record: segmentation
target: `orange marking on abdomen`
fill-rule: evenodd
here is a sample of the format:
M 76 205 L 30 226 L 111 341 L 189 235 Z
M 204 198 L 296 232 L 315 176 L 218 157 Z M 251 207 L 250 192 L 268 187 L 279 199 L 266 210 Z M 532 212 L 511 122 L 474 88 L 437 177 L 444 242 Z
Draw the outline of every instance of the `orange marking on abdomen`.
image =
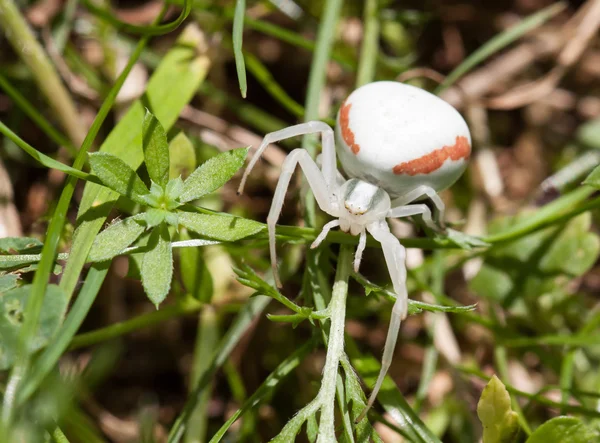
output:
M 419 174 L 428 174 L 440 168 L 448 158 L 454 161 L 464 158 L 466 159 L 470 156 L 471 148 L 468 139 L 464 136 L 457 136 L 454 146 L 445 146 L 419 158 L 408 162 L 401 163 L 393 167 L 393 171 L 395 175 L 406 174 L 412 176 Z
M 352 104 L 344 102 L 340 110 L 340 124 L 342 137 L 345 142 L 350 148 L 353 153 L 355 154 L 359 153 L 360 147 L 355 141 L 355 136 L 353 132 L 350 127 L 349 120 L 349 115 Z

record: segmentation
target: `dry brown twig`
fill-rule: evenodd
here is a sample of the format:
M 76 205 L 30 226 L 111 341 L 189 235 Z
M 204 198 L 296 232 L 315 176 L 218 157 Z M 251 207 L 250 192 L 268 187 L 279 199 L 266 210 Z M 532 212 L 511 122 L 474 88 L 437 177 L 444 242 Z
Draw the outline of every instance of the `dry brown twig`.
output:
M 568 70 L 577 62 L 596 34 L 600 25 L 600 0 L 589 0 L 571 20 L 565 24 L 560 33 L 567 42 L 565 46 L 558 56 L 557 65 L 545 76 L 535 81 L 517 87 L 504 94 L 485 101 L 486 106 L 493 109 L 509 110 L 525 106 L 541 99 L 554 91 Z

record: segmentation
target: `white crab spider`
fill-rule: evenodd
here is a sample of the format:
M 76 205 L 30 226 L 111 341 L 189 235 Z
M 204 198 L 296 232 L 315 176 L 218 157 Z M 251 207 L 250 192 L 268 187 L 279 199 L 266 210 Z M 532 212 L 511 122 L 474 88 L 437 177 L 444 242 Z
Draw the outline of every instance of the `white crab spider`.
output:
M 367 230 L 381 244 L 387 266 L 397 298 L 393 308 L 382 360 L 382 367 L 362 417 L 374 402 L 391 362 L 401 322 L 407 315 L 407 303 L 405 249 L 390 231 L 385 219 L 420 215 L 429 227 L 436 229 L 429 207 L 424 204 L 409 204 L 428 197 L 438 210 L 438 220 L 443 220 L 444 205 L 437 193 L 453 184 L 465 170 L 471 150 L 471 138 L 466 122 L 452 106 L 424 90 L 397 82 L 383 81 L 367 84 L 354 91 L 343 103 L 337 117 L 334 143 L 334 131 L 325 123 L 316 121 L 300 124 L 267 134 L 251 160 L 243 176 L 238 192 L 242 192 L 247 178 L 255 164 L 270 143 L 296 136 L 321 132 L 322 140 L 321 169 L 304 149 L 294 149 L 284 161 L 267 220 L 271 259 L 276 285 L 281 286 L 276 266 L 275 225 L 280 214 L 289 182 L 297 164 L 301 167 L 321 209 L 337 219 L 326 224 L 311 246 L 316 247 L 324 240 L 330 229 L 339 226 L 341 230 L 360 236 L 353 268 L 358 270 L 366 243 Z M 348 180 L 336 169 L 336 149 L 342 166 Z

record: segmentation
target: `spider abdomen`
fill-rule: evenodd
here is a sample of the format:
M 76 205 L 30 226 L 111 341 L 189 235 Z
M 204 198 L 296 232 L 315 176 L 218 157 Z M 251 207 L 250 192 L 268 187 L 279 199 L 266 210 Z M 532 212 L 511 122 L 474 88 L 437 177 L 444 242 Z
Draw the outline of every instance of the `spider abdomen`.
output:
M 336 148 L 343 168 L 347 175 L 370 182 L 386 190 L 392 198 L 402 195 L 419 185 L 427 185 L 439 192 L 452 185 L 465 170 L 471 150 L 471 137 L 466 123 L 460 114 L 450 105 L 436 96 L 424 90 L 397 82 L 383 81 L 368 84 L 356 90 L 344 101 L 337 116 L 336 133 Z

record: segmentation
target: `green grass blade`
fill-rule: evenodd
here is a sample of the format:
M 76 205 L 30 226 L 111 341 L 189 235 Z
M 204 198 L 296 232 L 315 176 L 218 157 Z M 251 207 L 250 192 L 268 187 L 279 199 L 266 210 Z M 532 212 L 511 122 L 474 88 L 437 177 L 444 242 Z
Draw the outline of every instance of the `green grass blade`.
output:
M 4 76 L 0 74 L 0 86 L 21 110 L 36 123 L 39 128 L 52 140 L 60 146 L 64 146 L 73 158 L 76 154 L 77 149 L 76 149 L 68 138 L 59 131 L 37 110 L 35 106 L 28 101 L 17 89 L 12 86 Z
M 73 337 L 76 333 L 89 311 L 98 293 L 110 266 L 110 262 L 104 262 L 92 266 L 90 270 L 75 302 L 69 312 L 66 319 L 57 335 L 53 339 L 51 345 L 48 346 L 36 360 L 29 375 L 18 396 L 18 403 L 21 404 L 27 400 L 38 388 L 42 383 L 45 378 L 55 366 L 62 354 L 69 346 Z
M 559 2 L 545 8 L 538 12 L 531 15 L 516 25 L 497 35 L 490 40 L 464 60 L 460 65 L 456 67 L 436 89 L 434 93 L 439 94 L 452 85 L 461 77 L 488 58 L 520 38 L 528 32 L 538 27 L 565 9 L 567 5 L 563 2 Z
M 93 178 L 87 173 L 64 164 L 40 152 L 23 140 L 2 122 L 0 120 L 0 132 L 13 142 L 20 148 L 44 166 L 49 168 L 58 170 L 77 178 L 85 180 L 93 180 Z
M 364 31 L 356 82 L 357 88 L 373 81 L 375 76 L 377 63 L 379 35 L 380 26 L 379 25 L 379 0 L 366 0 L 364 7 Z
M 189 297 L 175 304 L 164 307 L 159 310 L 136 316 L 132 319 L 117 323 L 92 331 L 80 334 L 74 337 L 68 346 L 68 350 L 78 349 L 95 345 L 130 333 L 137 330 L 154 326 L 173 318 L 196 312 L 200 310 L 205 305 Z
M 400 429 L 405 437 L 411 441 L 417 443 L 441 443 L 439 439 L 429 430 L 410 406 L 391 378 L 387 375 L 377 399 L 396 422 L 400 423 Z M 353 340 L 347 337 L 347 343 L 348 353 L 353 366 L 368 386 L 372 386 L 377 378 L 381 365 L 374 357 L 360 354 Z
M 254 319 L 262 313 L 270 301 L 270 298 L 265 296 L 258 296 L 250 299 L 245 306 L 240 312 L 226 334 L 221 341 L 213 356 L 211 363 L 208 368 L 202 375 L 199 382 L 192 393 L 189 395 L 183 410 L 175 422 L 169 434 L 168 443 L 174 443 L 179 442 L 185 431 L 187 426 L 187 422 L 205 386 L 212 378 L 215 373 L 223 364 L 246 330 Z
M 217 443 L 221 441 L 230 427 L 236 421 L 251 408 L 256 408 L 259 403 L 265 398 L 269 397 L 276 389 L 281 381 L 295 369 L 315 346 L 315 340 L 311 340 L 299 348 L 281 363 L 277 367 L 235 413 L 228 419 L 211 439 L 209 443 Z
M 77 178 L 69 177 L 62 192 L 50 223 L 42 252 L 42 257 L 34 277 L 30 297 L 27 304 L 25 320 L 21 331 L 19 349 L 15 363 L 9 378 L 3 404 L 2 417 L 2 423 L 8 429 L 12 421 L 16 397 L 21 383 L 28 371 L 30 362 L 30 343 L 35 334 L 44 296 L 50 275 L 54 267 L 54 262 L 57 255 L 57 249 L 66 219 L 66 215 L 75 189 Z M 144 37 L 130 57 L 126 66 L 103 103 L 78 153 L 73 165 L 74 169 L 81 169 L 84 165 L 87 154 L 100 128 L 116 99 L 118 93 L 147 42 Z
M 327 64 L 329 60 L 336 33 L 336 29 L 340 14 L 343 0 L 327 0 L 324 4 L 324 8 L 321 22 L 319 26 L 314 54 L 309 75 L 304 117 L 304 121 L 319 120 L 319 106 L 321 94 L 325 85 L 327 69 Z M 316 156 L 315 136 L 305 136 L 303 140 L 302 148 L 307 149 L 313 158 Z
M 246 57 L 248 69 L 258 81 L 279 104 L 298 117 L 304 116 L 304 107 L 288 95 L 286 91 L 279 85 L 268 70 L 257 57 L 252 54 L 247 54 Z
M 243 41 L 244 20 L 246 5 L 246 0 L 237 0 L 236 3 L 233 24 L 233 31 L 232 35 L 233 43 L 233 49 L 239 85 L 242 97 L 246 99 L 247 91 L 247 83 L 245 65 L 244 56 L 242 51 Z

